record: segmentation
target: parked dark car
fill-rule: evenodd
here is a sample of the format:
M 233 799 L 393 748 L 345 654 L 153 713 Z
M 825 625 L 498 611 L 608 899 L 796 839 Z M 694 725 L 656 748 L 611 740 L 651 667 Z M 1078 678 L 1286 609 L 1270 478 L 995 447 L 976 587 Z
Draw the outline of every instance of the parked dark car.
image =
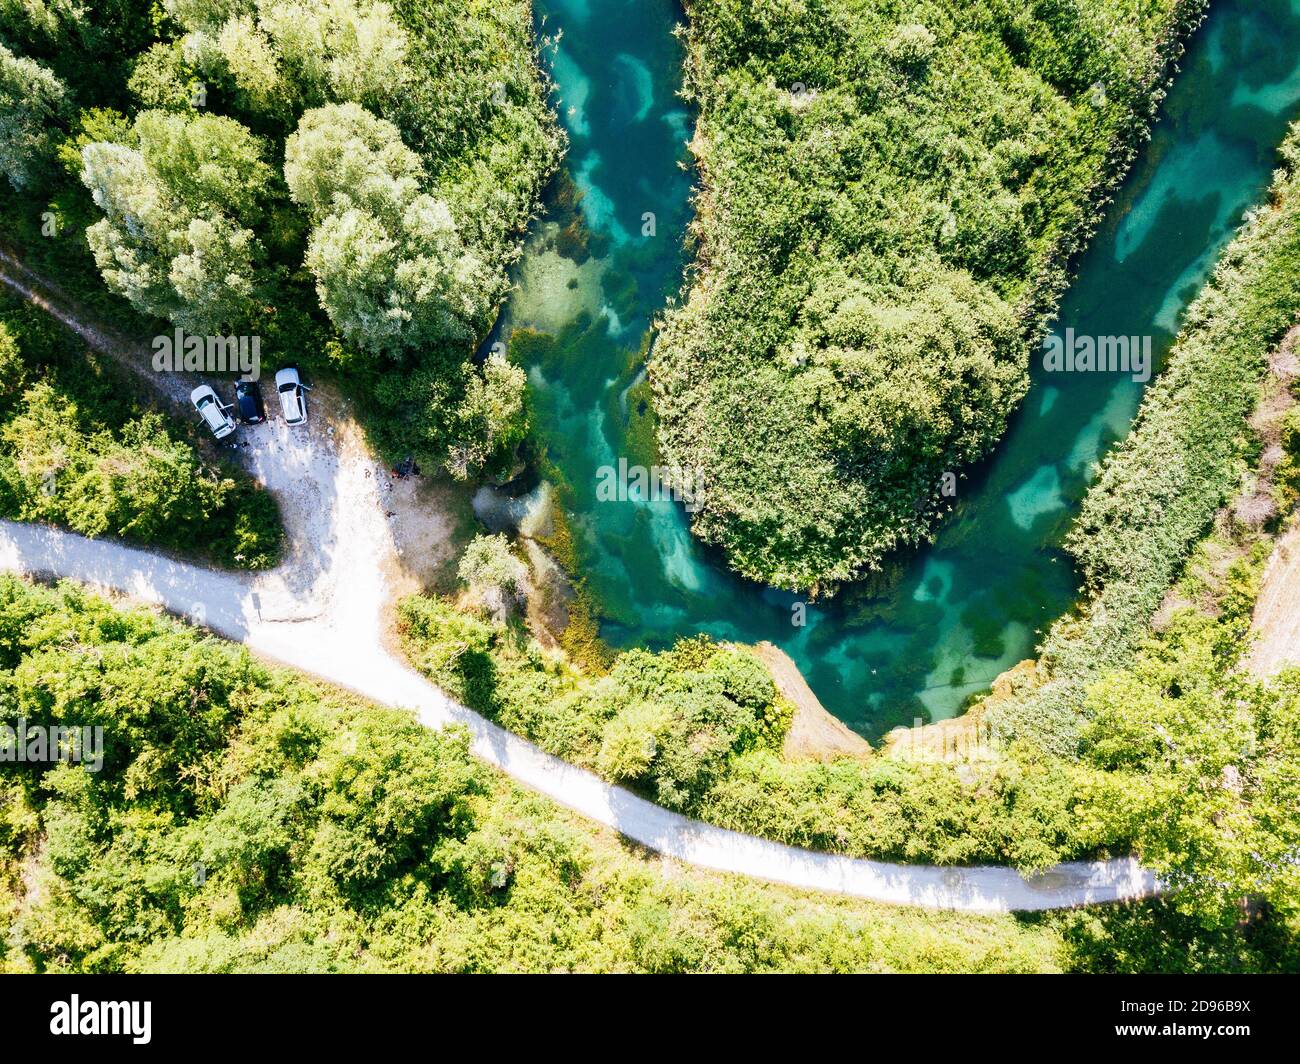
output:
M 258 382 L 254 380 L 240 380 L 235 383 L 236 406 L 240 420 L 246 424 L 257 424 L 266 420 L 266 414 L 262 396 Z

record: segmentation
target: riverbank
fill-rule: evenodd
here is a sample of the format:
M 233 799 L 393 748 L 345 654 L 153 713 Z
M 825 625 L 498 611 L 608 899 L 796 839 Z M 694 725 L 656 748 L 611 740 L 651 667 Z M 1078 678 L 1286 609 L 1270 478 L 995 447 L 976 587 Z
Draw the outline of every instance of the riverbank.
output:
M 1088 600 L 1078 613 L 1057 621 L 1043 642 L 1041 683 L 1021 699 L 1001 702 L 991 718 L 1002 734 L 1031 740 L 1046 749 L 1072 754 L 1078 740 L 1084 691 L 1106 671 L 1128 663 L 1147 631 L 1149 621 L 1218 510 L 1237 491 L 1244 464 L 1251 462 L 1255 438 L 1250 424 L 1272 355 L 1300 316 L 1300 180 L 1295 169 L 1300 158 L 1300 137 L 1294 129 L 1280 150 L 1282 164 L 1265 204 L 1252 211 L 1235 242 L 1226 250 L 1209 284 L 1188 310 L 1186 326 L 1158 381 L 1148 390 L 1130 435 L 1104 460 L 1096 483 L 1090 489 L 1067 542 L 1083 573 Z

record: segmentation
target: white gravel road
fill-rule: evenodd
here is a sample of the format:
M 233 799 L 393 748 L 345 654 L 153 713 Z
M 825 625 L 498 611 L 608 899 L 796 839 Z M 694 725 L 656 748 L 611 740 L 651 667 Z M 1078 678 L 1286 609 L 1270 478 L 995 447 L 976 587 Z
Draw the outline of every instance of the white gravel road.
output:
M 214 572 L 106 541 L 95 541 L 39 526 L 0 522 L 0 569 L 65 576 L 157 604 L 177 614 L 199 615 L 212 631 L 249 645 L 254 651 L 347 688 L 378 703 L 414 710 L 427 727 L 462 724 L 472 732 L 474 753 L 522 783 L 652 849 L 691 864 L 799 887 L 837 892 L 875 901 L 978 912 L 1050 909 L 1147 896 L 1157 888 L 1154 879 L 1131 859 L 1063 865 L 1029 881 L 1011 869 L 998 867 L 946 868 L 889 864 L 806 851 L 715 828 L 668 811 L 555 758 L 456 703 L 384 650 L 381 639 L 382 596 L 348 589 L 373 587 L 369 580 L 343 581 L 332 599 L 333 609 L 293 619 L 266 615 L 264 593 L 279 594 L 276 575 L 255 577 Z M 338 565 L 364 564 L 365 544 L 342 544 L 331 556 Z

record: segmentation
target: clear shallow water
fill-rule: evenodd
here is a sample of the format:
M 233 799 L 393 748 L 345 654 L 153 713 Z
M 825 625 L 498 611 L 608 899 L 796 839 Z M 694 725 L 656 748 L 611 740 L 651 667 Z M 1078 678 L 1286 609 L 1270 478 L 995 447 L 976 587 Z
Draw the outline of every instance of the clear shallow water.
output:
M 687 515 L 674 502 L 598 501 L 598 469 L 632 456 L 627 390 L 636 380 L 643 334 L 680 285 L 692 177 L 687 166 L 691 118 L 677 95 L 682 50 L 671 32 L 681 13 L 672 0 L 534 0 L 544 34 L 563 33 L 553 61 L 561 113 L 571 139 L 567 168 L 582 195 L 580 209 L 590 235 L 590 257 L 562 255 L 565 213 L 536 227 L 499 332 L 528 327 L 557 336 L 558 344 L 529 360 L 537 432 L 562 495 L 605 638 L 615 646 L 663 646 L 696 632 L 743 642 L 772 641 L 792 655 L 827 708 L 870 738 L 913 718 L 949 718 L 1005 669 L 1032 655 L 1040 635 L 1076 601 L 1078 578 L 1059 545 L 1101 454 L 1127 431 L 1144 387 L 1123 374 L 1045 373 L 1036 351 L 1032 389 L 994 456 L 959 482 L 955 508 L 934 545 L 898 560 L 889 579 L 849 588 L 830 604 L 809 605 L 803 628 L 791 623 L 800 598 L 739 580 L 688 534 Z M 1083 335 L 1151 335 L 1157 363 L 1172 343 L 1180 317 L 1247 209 L 1266 189 L 1287 125 L 1300 107 L 1300 0 L 1220 0 L 1193 42 L 1152 139 L 1097 234 L 1061 307 L 1059 326 Z

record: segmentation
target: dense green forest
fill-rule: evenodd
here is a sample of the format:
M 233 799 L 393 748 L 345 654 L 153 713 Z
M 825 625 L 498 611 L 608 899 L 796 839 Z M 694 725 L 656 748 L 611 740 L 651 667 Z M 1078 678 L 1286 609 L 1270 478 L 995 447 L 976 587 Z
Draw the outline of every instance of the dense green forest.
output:
M 0 163 L 7 178 L 3 207 L 6 237 L 37 261 L 57 264 L 60 278 L 88 300 L 102 299 L 86 281 L 91 268 L 134 311 L 138 332 L 165 320 L 197 334 L 258 334 L 267 360 L 337 373 L 348 383 L 377 447 L 390 460 L 412 453 L 430 468 L 445 466 L 457 477 L 477 474 L 513 450 L 525 426 L 524 375 L 499 357 L 476 366 L 473 355 L 507 289 L 506 273 L 562 144 L 534 58 L 530 5 L 524 0 L 467 6 L 457 0 L 329 0 L 308 6 L 286 0 L 117 0 L 92 6 L 11 2 L 0 6 Z
M 750 883 L 667 863 L 516 787 L 469 756 L 463 733 L 429 731 L 404 712 L 381 709 L 255 660 L 246 651 L 143 609 L 118 609 L 70 584 L 44 589 L 4 575 L 0 580 L 0 724 L 103 726 L 103 766 L 5 764 L 0 772 L 0 971 L 929 971 L 1277 970 L 1294 964 L 1294 912 L 1260 903 L 1248 918 L 1178 899 L 1030 918 L 958 916 L 862 903 Z M 1295 882 L 1278 885 L 1277 904 L 1294 906 Z M 1296 735 L 1294 690 L 1287 717 L 1271 723 Z
M 48 522 L 92 537 L 105 535 L 164 548 L 233 568 L 258 569 L 274 566 L 281 553 L 282 533 L 276 502 L 245 473 L 226 462 L 204 460 L 195 447 L 194 434 L 133 397 L 133 387 L 109 360 L 96 358 L 77 337 L 37 309 L 0 292 L 0 516 L 18 520 Z
M 1204 9 L 1201 0 L 960 0 L 900 4 L 878 0 L 807 0 L 798 4 L 689 0 L 687 85 L 700 116 L 693 145 L 703 182 L 697 197 L 697 263 L 684 304 L 667 315 L 650 361 L 661 448 L 669 465 L 705 471 L 704 505 L 692 522 L 697 535 L 724 548 L 731 566 L 754 580 L 786 588 L 826 590 L 876 567 L 885 553 L 928 537 L 942 511 L 941 477 L 988 452 L 1026 388 L 1029 349 L 1065 282 L 1068 263 L 1147 129 L 1164 84 L 1167 62 Z
M 958 763 L 886 751 L 821 763 L 782 756 L 793 711 L 749 650 L 694 638 L 662 652 L 605 653 L 579 596 L 564 656 L 540 649 L 518 612 L 530 582 L 506 539 L 481 536 L 461 564 L 465 595 L 407 597 L 397 618 L 407 656 L 448 693 L 553 753 L 691 817 L 820 850 L 905 861 L 1006 862 L 1034 872 L 1065 858 L 1134 853 L 1174 888 L 1163 900 L 1027 919 L 940 916 L 796 893 L 674 867 L 517 788 L 469 756 L 467 740 L 258 662 L 248 652 L 143 609 L 120 609 L 79 589 L 0 577 L 0 725 L 103 726 L 103 766 L 0 761 L 0 971 L 705 970 L 1300 971 L 1300 670 L 1261 682 L 1241 667 L 1264 559 L 1300 497 L 1300 374 L 1277 368 L 1278 344 L 1300 316 L 1300 135 L 1292 133 L 1269 205 L 1253 213 L 1199 300 L 1129 439 L 1108 458 L 1069 541 L 1086 577 L 1088 602 L 1052 629 L 1041 661 L 971 713 L 997 742 Z M 709 473 L 695 529 L 746 575 L 783 587 L 828 590 L 928 534 L 939 514 L 939 476 L 987 451 L 1026 389 L 1026 355 L 1106 192 L 1133 153 L 1199 0 L 922 0 L 909 6 L 875 0 L 689 0 L 689 92 L 700 111 L 698 257 L 687 300 L 665 319 L 649 363 L 665 460 Z M 468 477 L 502 469 L 526 430 L 525 375 L 503 358 L 473 356 L 503 296 L 522 232 L 563 146 L 536 67 L 528 3 L 449 0 L 112 0 L 92 5 L 0 0 L 0 237 L 98 313 L 142 336 L 159 328 L 262 335 L 267 356 L 342 377 L 380 450 Z M 0 299 L 0 514 L 189 551 L 250 569 L 274 564 L 281 545 L 274 503 L 141 403 L 115 369 L 33 308 Z
M 246 651 L 144 610 L 121 611 L 69 584 L 50 590 L 0 576 L 0 723 L 103 725 L 105 758 L 99 773 L 75 764 L 0 767 L 0 971 L 1058 971 L 1071 955 L 1063 931 L 1003 917 L 958 917 L 801 894 L 672 866 L 517 788 L 469 756 L 464 734 L 431 732 L 405 713 L 377 708 L 254 660 Z

